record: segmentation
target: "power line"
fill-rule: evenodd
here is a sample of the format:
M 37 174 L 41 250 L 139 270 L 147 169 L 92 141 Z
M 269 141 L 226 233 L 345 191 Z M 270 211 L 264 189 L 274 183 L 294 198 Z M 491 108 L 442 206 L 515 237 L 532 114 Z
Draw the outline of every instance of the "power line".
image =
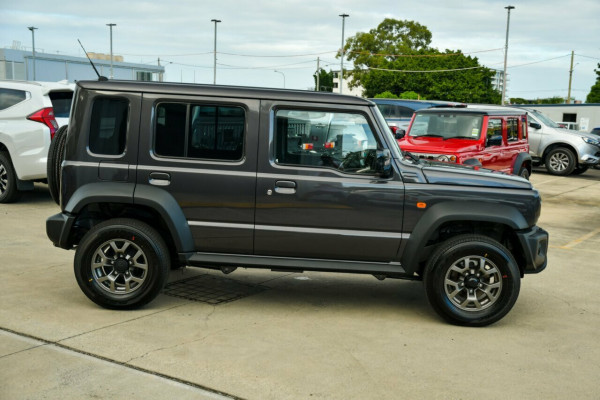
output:
M 452 56 L 465 55 L 485 52 L 489 52 L 494 51 L 503 50 L 503 48 L 495 48 L 497 49 L 492 49 L 469 52 L 446 53 L 442 54 L 393 54 L 373 53 L 367 52 L 349 51 L 348 53 L 360 54 L 373 56 L 400 57 L 408 58 L 431 57 L 441 57 Z

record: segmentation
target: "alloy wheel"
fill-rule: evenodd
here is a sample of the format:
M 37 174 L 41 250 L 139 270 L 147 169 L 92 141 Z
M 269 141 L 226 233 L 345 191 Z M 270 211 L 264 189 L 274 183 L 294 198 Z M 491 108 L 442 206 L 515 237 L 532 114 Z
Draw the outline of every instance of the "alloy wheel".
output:
M 133 293 L 141 288 L 148 275 L 148 263 L 147 258 L 141 248 L 131 241 L 123 239 L 110 240 L 105 242 L 96 249 L 92 257 L 91 269 L 92 277 L 99 287 L 108 292 L 115 295 L 121 295 Z
M 468 256 L 460 259 L 453 264 L 447 271 L 444 282 L 444 286 L 446 295 L 453 305 L 464 311 L 479 311 L 491 307 L 499 298 L 502 291 L 502 276 L 500 270 L 488 258 L 480 256 Z

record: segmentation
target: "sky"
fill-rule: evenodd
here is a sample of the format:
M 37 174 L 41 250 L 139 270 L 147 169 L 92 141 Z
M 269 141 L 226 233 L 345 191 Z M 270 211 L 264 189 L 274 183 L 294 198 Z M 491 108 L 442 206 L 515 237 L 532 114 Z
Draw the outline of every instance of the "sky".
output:
M 76 39 L 81 40 L 88 52 L 110 54 L 109 23 L 117 24 L 113 29 L 113 55 L 123 55 L 125 62 L 157 64 L 159 58 L 165 69 L 165 81 L 213 83 L 214 19 L 222 20 L 217 25 L 217 84 L 304 89 L 314 88 L 313 75 L 317 67 L 317 58 L 325 69 L 339 70 L 340 60 L 334 57 L 342 42 L 342 14 L 346 13 L 344 38 L 373 29 L 386 18 L 415 21 L 432 31 L 432 46 L 441 50 L 452 49 L 477 57 L 482 65 L 497 69 L 503 69 L 507 21 L 507 5 L 514 5 L 510 18 L 507 70 L 508 76 L 507 97 L 542 98 L 559 96 L 567 98 L 571 53 L 575 51 L 571 95 L 577 100 L 584 100 L 596 78 L 594 71 L 600 61 L 600 0 L 468 0 L 454 1 L 432 0 L 425 1 L 371 0 L 222 0 L 216 1 L 194 0 L 149 1 L 135 0 L 62 0 L 53 2 L 34 0 L 21 1 L 0 0 L 0 48 L 10 48 L 15 45 L 28 50 L 32 48 L 30 26 L 35 26 L 36 52 L 84 56 Z M 352 67 L 346 60 L 344 67 Z

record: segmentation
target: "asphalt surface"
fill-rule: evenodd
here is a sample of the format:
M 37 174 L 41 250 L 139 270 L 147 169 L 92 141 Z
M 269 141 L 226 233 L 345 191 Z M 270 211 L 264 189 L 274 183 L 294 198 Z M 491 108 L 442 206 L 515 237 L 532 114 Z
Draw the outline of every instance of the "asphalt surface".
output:
M 445 324 L 429 307 L 421 283 L 388 279 L 381 282 L 370 276 L 312 273 L 294 274 L 240 269 L 229 275 L 193 268 L 173 271 L 170 280 L 199 284 L 192 292 L 203 302 L 177 297 L 178 287 L 138 311 L 113 311 L 100 308 L 85 298 L 74 279 L 72 263 L 74 252 L 54 248 L 45 235 L 45 218 L 59 211 L 42 184 L 16 204 L 0 204 L 0 399 L 210 399 L 233 398 L 262 399 L 381 399 L 417 398 L 424 399 L 535 399 L 600 399 L 600 347 L 597 342 L 600 318 L 600 169 L 573 177 L 554 177 L 538 169 L 530 179 L 542 194 L 543 206 L 539 225 L 550 232 L 549 266 L 541 274 L 525 276 L 515 308 L 500 322 L 485 328 L 463 328 Z M 207 284 L 222 287 L 223 294 L 204 292 Z

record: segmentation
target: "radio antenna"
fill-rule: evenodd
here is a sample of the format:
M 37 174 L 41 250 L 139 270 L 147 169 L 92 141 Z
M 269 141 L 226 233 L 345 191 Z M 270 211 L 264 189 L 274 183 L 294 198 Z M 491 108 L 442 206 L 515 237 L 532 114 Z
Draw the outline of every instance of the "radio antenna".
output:
M 101 81 L 106 81 L 109 79 L 105 77 L 100 75 L 97 69 L 92 61 L 89 56 L 79 39 L 77 39 L 80 45 L 93 68 L 98 77 L 98 80 Z

